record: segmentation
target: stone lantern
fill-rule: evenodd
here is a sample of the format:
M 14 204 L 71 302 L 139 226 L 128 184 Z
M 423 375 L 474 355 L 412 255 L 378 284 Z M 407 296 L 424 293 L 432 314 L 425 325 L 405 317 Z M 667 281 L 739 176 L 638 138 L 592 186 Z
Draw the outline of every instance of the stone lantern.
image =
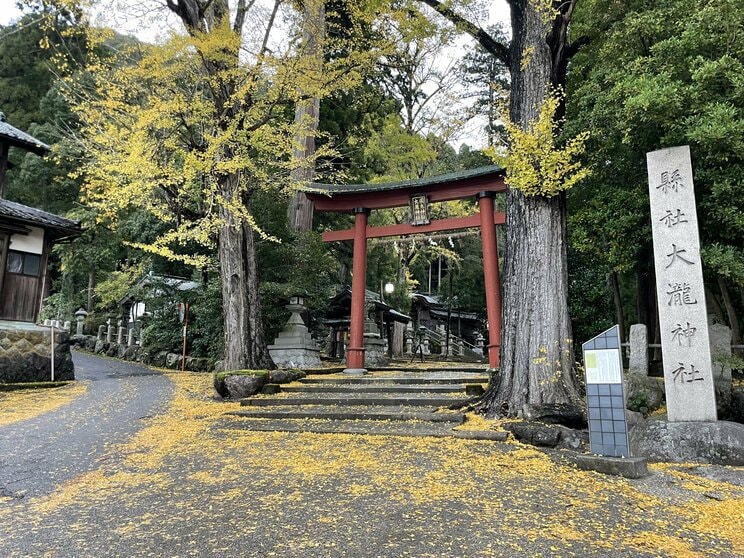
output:
M 82 307 L 75 313 L 76 325 L 76 335 L 81 336 L 83 335 L 83 330 L 84 322 L 88 314 Z
M 320 356 L 320 350 L 311 335 L 302 318 L 302 313 L 306 310 L 304 293 L 290 296 L 289 301 L 285 308 L 291 312 L 291 316 L 283 329 L 274 341 L 268 348 L 273 361 L 279 368 L 317 368 L 321 367 Z

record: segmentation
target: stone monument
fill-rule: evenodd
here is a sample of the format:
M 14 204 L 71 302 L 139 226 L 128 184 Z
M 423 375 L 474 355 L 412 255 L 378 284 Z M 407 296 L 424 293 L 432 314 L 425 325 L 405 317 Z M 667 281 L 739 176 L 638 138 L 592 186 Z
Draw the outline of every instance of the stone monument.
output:
M 630 346 L 629 365 L 629 371 L 646 376 L 648 375 L 648 339 L 647 326 L 644 324 L 633 324 L 630 328 L 629 342 Z
M 712 371 L 696 209 L 689 145 L 647 153 L 647 160 L 657 293 L 667 407 L 669 421 L 716 421 L 717 417 Z
M 295 295 L 290 298 L 290 303 L 284 307 L 291 312 L 290 318 L 282 331 L 268 348 L 271 356 L 277 367 L 282 368 L 317 368 L 321 367 L 320 356 L 320 350 L 311 335 L 302 318 L 301 313 L 306 309 L 303 295 Z

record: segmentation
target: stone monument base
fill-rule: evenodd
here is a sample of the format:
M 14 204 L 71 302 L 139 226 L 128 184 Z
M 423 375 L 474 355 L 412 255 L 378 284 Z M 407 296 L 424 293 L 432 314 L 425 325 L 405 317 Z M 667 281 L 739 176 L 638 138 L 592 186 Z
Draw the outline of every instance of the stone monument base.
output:
M 24 322 L 0 321 L 0 382 L 5 383 L 32 382 L 51 381 L 51 328 Z M 74 380 L 74 367 L 70 350 L 70 337 L 68 332 L 55 328 L 55 371 L 54 380 Z
M 644 420 L 629 432 L 631 455 L 646 457 L 649 461 L 690 462 L 740 466 L 744 465 L 744 425 L 727 421 L 705 422 L 670 422 L 663 420 Z
M 365 365 L 375 367 L 380 366 L 384 366 L 388 364 L 388 359 L 385 354 L 385 341 L 377 337 L 364 337 L 365 357 Z
M 277 344 L 269 346 L 269 351 L 272 359 L 278 368 L 296 368 L 300 369 L 317 368 L 321 368 L 320 350 L 304 346 L 298 346 L 284 345 L 277 342 Z

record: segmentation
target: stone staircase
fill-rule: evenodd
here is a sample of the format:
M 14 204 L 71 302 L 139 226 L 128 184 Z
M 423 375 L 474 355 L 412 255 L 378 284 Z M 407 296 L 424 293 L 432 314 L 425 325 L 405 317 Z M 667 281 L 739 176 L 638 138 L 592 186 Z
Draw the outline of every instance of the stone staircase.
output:
M 313 432 L 322 433 L 355 433 L 379 435 L 456 437 L 503 440 L 504 432 L 481 432 L 478 437 L 473 431 L 452 429 L 465 421 L 464 413 L 448 408 L 471 398 L 465 391 L 472 385 L 485 387 L 489 377 L 480 369 L 429 370 L 394 370 L 374 371 L 364 376 L 350 376 L 341 374 L 311 375 L 291 384 L 281 386 L 281 392 L 273 395 L 259 395 L 241 401 L 242 409 L 229 414 L 242 420 L 227 420 L 223 426 L 258 431 Z

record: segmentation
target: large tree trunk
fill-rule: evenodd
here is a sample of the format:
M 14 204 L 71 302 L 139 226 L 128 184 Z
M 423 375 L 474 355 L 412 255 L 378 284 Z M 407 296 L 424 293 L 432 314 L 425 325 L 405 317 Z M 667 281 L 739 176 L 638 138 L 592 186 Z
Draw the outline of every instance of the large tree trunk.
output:
M 274 367 L 267 349 L 262 324 L 257 275 L 255 245 L 253 232 L 248 224 L 239 222 L 233 213 L 223 204 L 219 213 L 224 224 L 220 228 L 219 248 L 218 252 L 222 282 L 225 344 L 224 370 L 251 369 L 265 369 Z M 221 193 L 228 203 L 240 195 L 240 187 L 237 175 L 228 175 L 220 179 Z
M 292 182 L 305 185 L 313 180 L 316 166 L 310 162 L 316 151 L 315 137 L 319 122 L 320 101 L 318 97 L 309 97 L 298 101 L 295 108 L 295 124 L 300 126 L 302 131 L 295 136 L 293 154 L 299 165 L 291 173 Z M 303 12 L 303 48 L 308 56 L 307 60 L 316 67 L 310 69 L 318 72 L 322 68 L 322 43 L 325 33 L 325 9 L 323 0 L 305 0 Z M 290 231 L 299 232 L 307 232 L 312 230 L 314 206 L 304 193 L 296 192 L 288 207 L 288 223 Z
M 267 348 L 263 330 L 258 285 L 255 245 L 252 228 L 231 210 L 231 206 L 240 205 L 248 209 L 251 196 L 241 187 L 239 174 L 235 173 L 217 177 L 219 195 L 223 198 L 220 207 L 221 226 L 219 231 L 218 252 L 222 284 L 225 346 L 224 361 L 224 370 L 274 368 Z M 218 60 L 213 57 L 201 55 L 207 76 L 218 77 L 219 86 L 211 89 L 216 108 L 215 122 L 223 131 L 233 124 L 238 108 L 233 96 L 237 85 L 223 74 L 226 70 L 239 67 L 239 50 L 224 49 L 227 58 Z M 211 0 L 205 3 L 198 0 L 166 0 L 165 5 L 181 19 L 189 34 L 196 36 L 217 29 L 221 23 L 231 15 L 229 0 Z M 254 2 L 240 0 L 235 6 L 232 31 L 240 37 L 248 13 Z M 223 160 L 229 160 L 236 155 L 226 145 L 219 155 Z M 264 36 L 264 49 L 278 6 L 277 1 Z
M 88 275 L 87 298 L 87 304 L 86 308 L 89 313 L 93 311 L 95 291 L 95 270 L 89 270 Z
M 511 189 L 507 193 L 506 238 L 504 273 L 504 300 L 502 320 L 501 370 L 494 374 L 488 389 L 477 406 L 488 416 L 519 416 L 525 404 L 580 404 L 573 363 L 572 335 L 568 307 L 565 207 L 565 196 L 559 195 L 549 198 L 541 196 L 526 197 L 519 190 Z M 534 0 L 511 0 L 513 38 L 510 51 L 511 88 L 510 115 L 512 120 L 524 129 L 536 118 L 550 86 L 562 85 L 565 80 L 565 60 L 561 53 L 565 47 L 567 19 L 549 23 L 535 9 Z
M 732 336 L 732 344 L 737 345 L 740 343 L 740 332 L 739 323 L 734 303 L 724 277 L 719 275 L 717 279 L 719 287 L 731 330 Z

